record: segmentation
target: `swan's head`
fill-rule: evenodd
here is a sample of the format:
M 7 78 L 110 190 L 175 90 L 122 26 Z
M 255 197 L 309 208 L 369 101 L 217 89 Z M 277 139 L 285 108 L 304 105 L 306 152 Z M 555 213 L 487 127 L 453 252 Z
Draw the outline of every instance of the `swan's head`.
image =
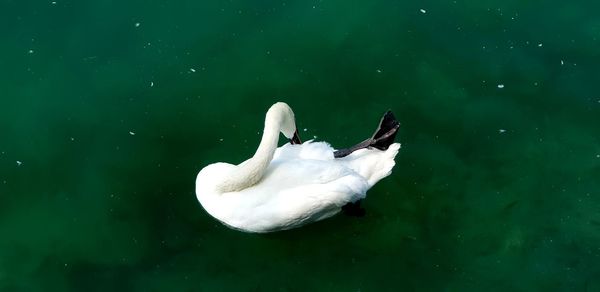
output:
M 297 127 L 296 127 L 294 114 L 291 108 L 286 103 L 282 102 L 278 102 L 271 106 L 267 113 L 265 123 L 274 123 L 278 124 L 281 132 L 286 138 L 290 139 L 292 144 L 299 144 L 301 143 L 297 133 Z

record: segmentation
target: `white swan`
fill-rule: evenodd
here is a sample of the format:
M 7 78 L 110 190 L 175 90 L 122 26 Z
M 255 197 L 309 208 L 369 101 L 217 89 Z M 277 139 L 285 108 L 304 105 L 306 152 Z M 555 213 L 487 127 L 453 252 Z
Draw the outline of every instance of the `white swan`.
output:
M 381 179 L 389 175 L 395 163 L 394 159 L 400 148 L 400 143 L 392 143 L 399 125 L 390 111 L 384 116 L 374 136 L 351 148 L 335 151 L 328 143 L 308 141 L 300 145 L 293 112 L 287 104 L 279 102 L 271 106 L 266 115 L 263 135 L 260 144 L 253 157 L 238 165 L 223 163 L 210 164 L 200 171 L 196 180 L 196 195 L 200 203 L 209 214 L 232 228 L 248 232 L 268 232 L 289 229 L 330 217 L 341 211 L 343 207 L 364 198 L 368 189 Z M 277 148 L 280 132 L 291 142 Z

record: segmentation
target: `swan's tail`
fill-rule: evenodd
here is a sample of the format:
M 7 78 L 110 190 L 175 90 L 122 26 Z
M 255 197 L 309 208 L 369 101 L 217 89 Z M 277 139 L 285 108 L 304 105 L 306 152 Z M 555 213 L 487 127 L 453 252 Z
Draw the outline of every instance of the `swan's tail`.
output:
M 400 125 L 396 119 L 391 111 L 387 111 L 384 115 L 380 121 L 379 125 L 374 134 L 371 138 L 367 139 L 360 143 L 348 148 L 338 150 L 334 152 L 334 158 L 340 158 L 346 156 L 357 150 L 365 148 L 372 147 L 376 148 L 380 150 L 387 150 L 390 145 L 394 143 L 395 136 Z

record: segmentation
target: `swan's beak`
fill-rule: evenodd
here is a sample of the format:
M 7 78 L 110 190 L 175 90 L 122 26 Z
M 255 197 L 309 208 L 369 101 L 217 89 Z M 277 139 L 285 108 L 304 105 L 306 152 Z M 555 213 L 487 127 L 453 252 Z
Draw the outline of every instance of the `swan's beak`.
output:
M 299 137 L 297 129 L 294 133 L 293 137 L 290 140 L 290 142 L 292 145 L 297 144 L 302 144 L 302 143 Z

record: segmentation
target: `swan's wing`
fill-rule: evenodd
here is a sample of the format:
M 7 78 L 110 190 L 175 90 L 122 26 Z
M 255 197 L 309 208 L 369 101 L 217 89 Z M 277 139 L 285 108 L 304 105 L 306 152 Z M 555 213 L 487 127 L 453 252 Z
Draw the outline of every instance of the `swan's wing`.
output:
M 354 202 L 364 197 L 368 186 L 367 182 L 361 177 L 355 174 L 350 174 L 324 184 L 317 184 L 303 185 L 279 191 L 274 197 L 261 207 L 264 212 L 262 231 L 280 230 L 298 227 L 308 223 L 318 221 L 332 216 L 338 213 L 344 205 L 350 202 Z
M 262 180 L 256 185 L 236 193 L 225 194 L 221 199 L 231 210 L 228 216 L 231 220 L 233 226 L 241 226 L 245 229 L 257 232 L 264 232 L 292 228 L 329 217 L 339 212 L 342 206 L 349 202 L 355 201 L 364 197 L 369 186 L 365 179 L 342 163 L 334 160 L 330 161 L 297 159 L 292 159 L 271 164 Z
M 318 184 L 302 186 L 285 191 L 280 197 L 285 200 L 284 204 L 289 207 L 282 208 L 290 218 L 299 218 L 300 221 L 315 221 L 329 217 L 339 212 L 343 206 L 350 202 L 354 202 L 365 197 L 368 186 L 367 182 L 358 175 L 352 174 L 340 178 L 325 184 Z

